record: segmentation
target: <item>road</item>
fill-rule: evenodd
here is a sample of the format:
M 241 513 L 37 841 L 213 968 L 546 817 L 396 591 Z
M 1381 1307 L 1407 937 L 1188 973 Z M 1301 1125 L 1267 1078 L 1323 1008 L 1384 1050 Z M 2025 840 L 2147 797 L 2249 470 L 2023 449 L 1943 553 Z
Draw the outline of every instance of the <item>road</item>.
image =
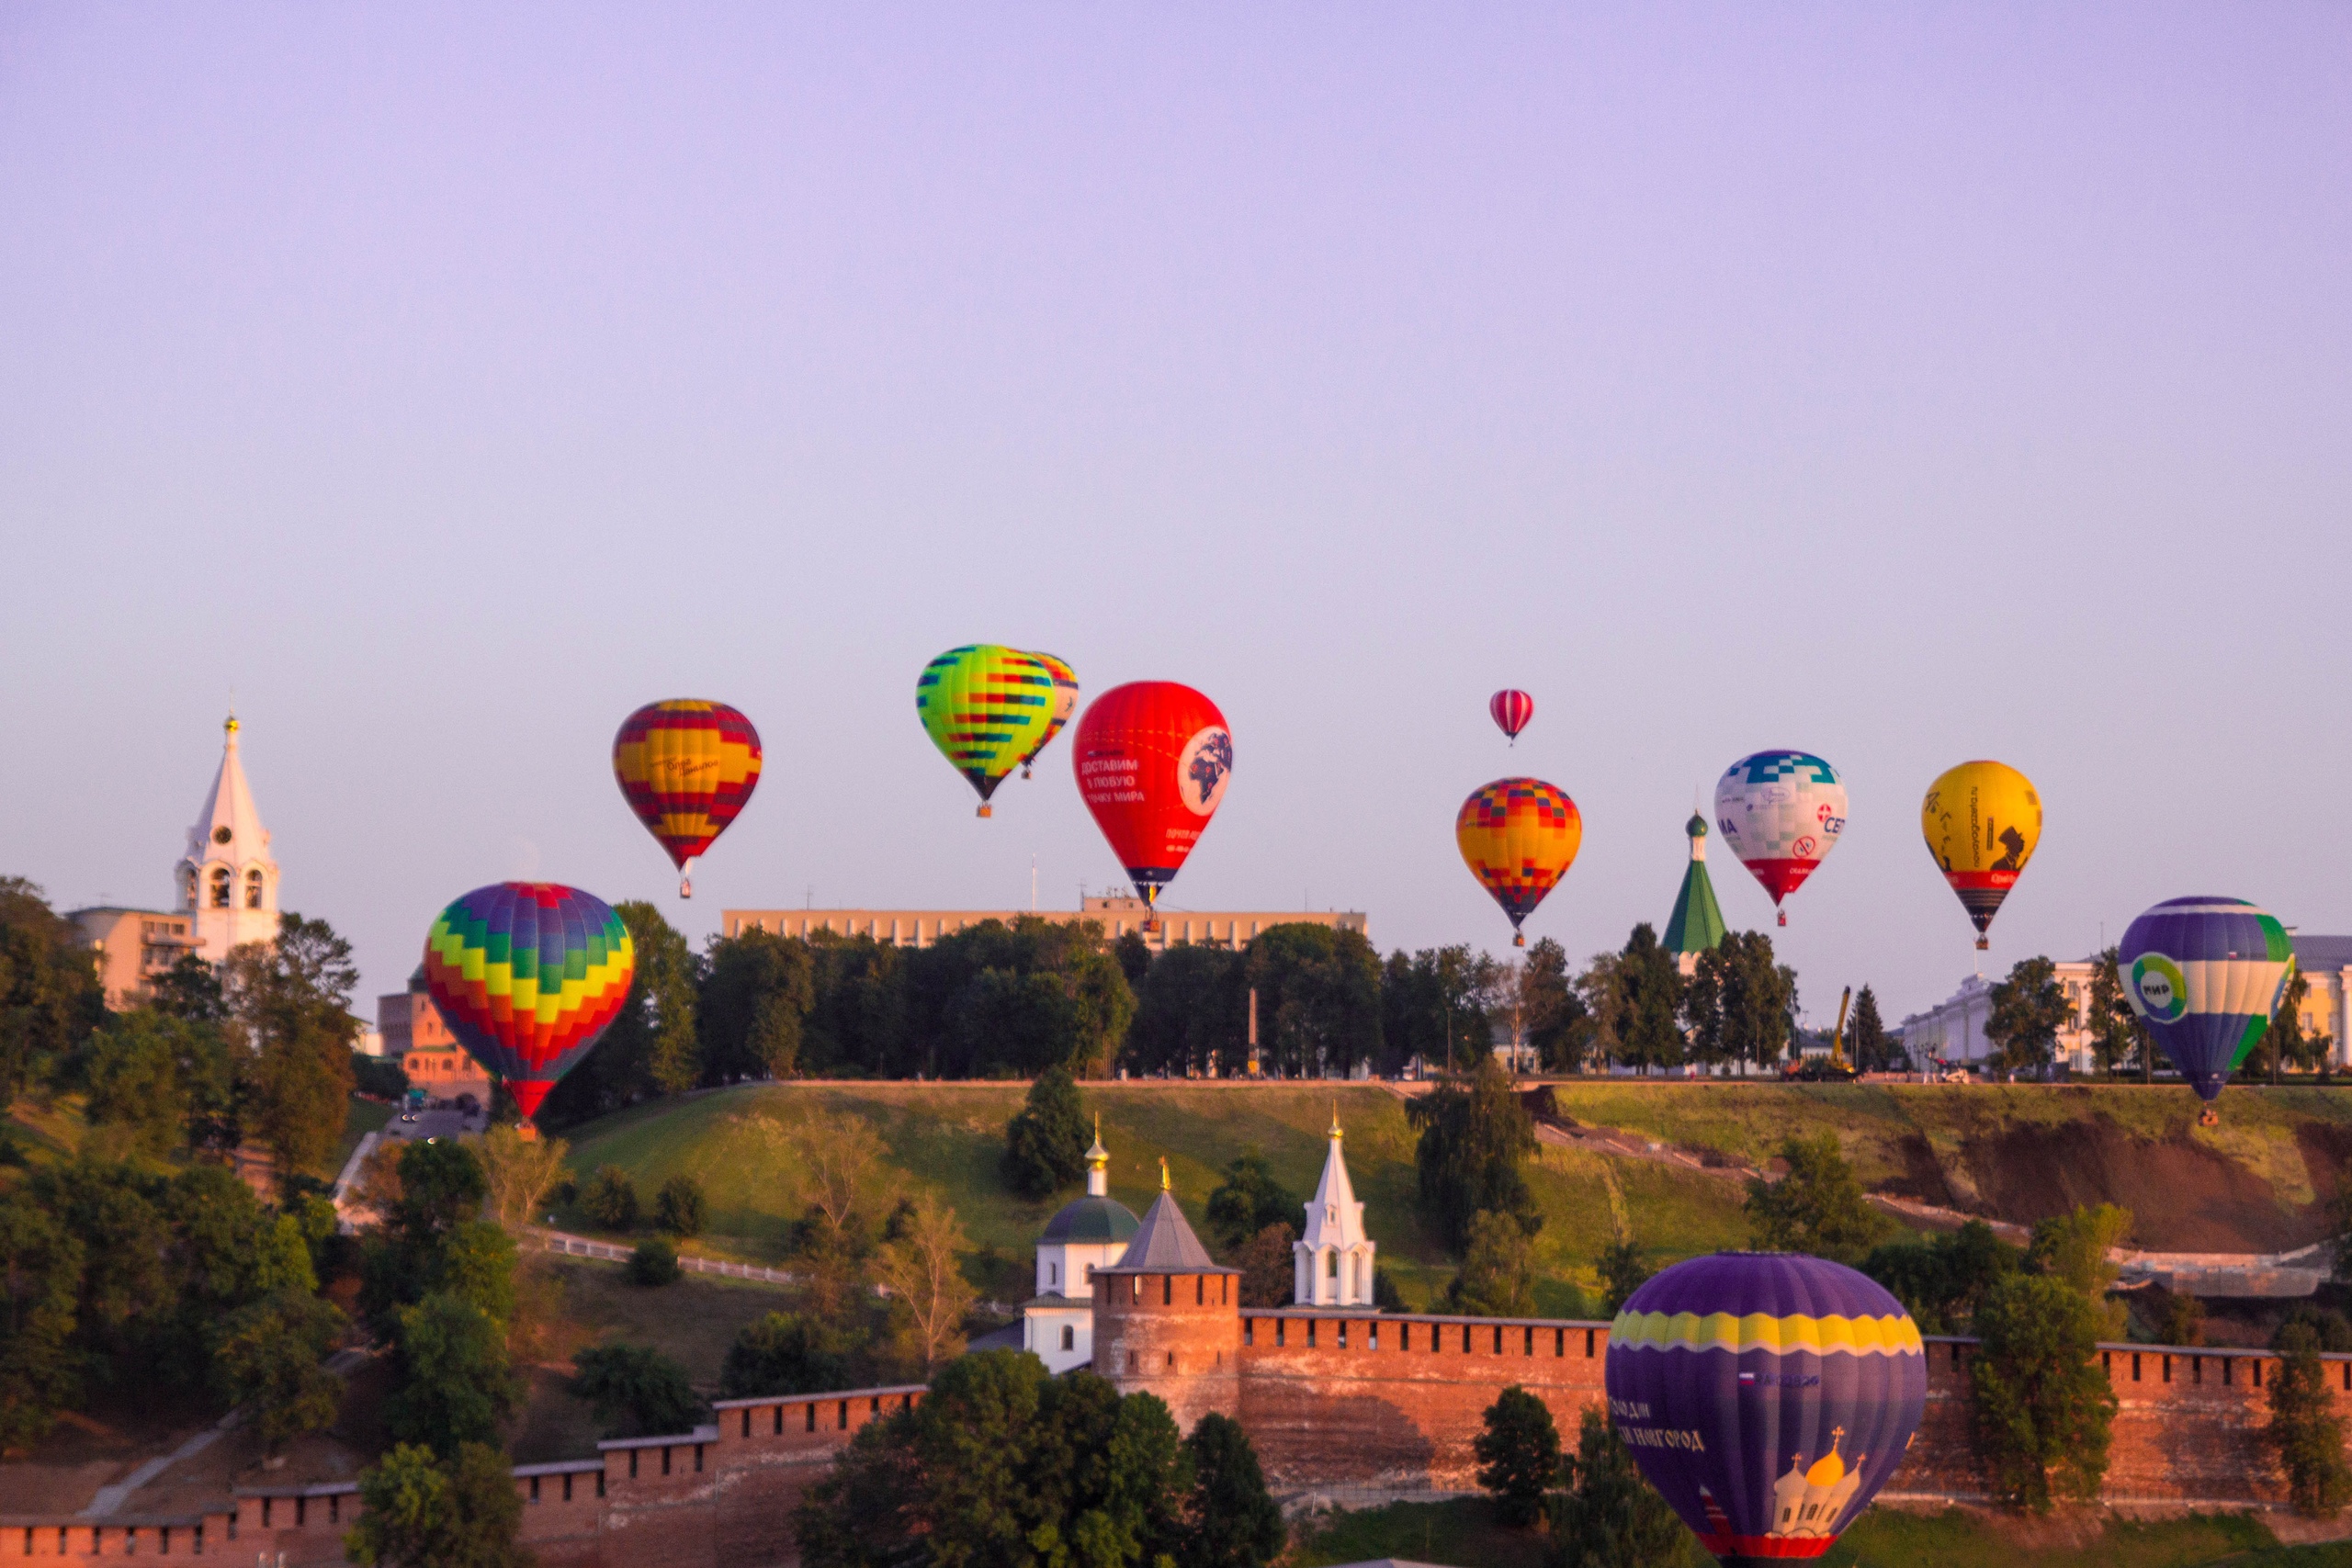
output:
M 454 1110 L 428 1110 L 417 1113 L 415 1122 L 403 1121 L 398 1113 L 383 1130 L 385 1139 L 401 1138 L 452 1137 L 461 1133 L 478 1134 L 485 1130 L 485 1117 L 480 1112 L 469 1114 Z

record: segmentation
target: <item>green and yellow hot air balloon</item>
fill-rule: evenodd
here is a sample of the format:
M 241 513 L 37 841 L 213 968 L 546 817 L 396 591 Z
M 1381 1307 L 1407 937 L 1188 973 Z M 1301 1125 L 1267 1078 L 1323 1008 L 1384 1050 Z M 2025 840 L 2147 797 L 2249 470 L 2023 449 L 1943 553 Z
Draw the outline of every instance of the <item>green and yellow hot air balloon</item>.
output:
M 955 648 L 930 661 L 918 681 L 917 711 L 932 741 L 981 796 L 978 816 L 990 817 L 989 800 L 1001 782 L 1043 745 L 1049 733 L 1055 711 L 1056 682 L 1052 671 L 1035 656 L 1002 645 L 982 644 Z

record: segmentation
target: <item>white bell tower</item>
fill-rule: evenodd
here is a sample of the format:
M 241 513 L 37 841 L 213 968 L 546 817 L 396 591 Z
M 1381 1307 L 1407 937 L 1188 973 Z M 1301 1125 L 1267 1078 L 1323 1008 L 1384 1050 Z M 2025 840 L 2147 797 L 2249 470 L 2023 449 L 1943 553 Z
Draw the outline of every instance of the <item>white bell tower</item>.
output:
M 1363 1218 L 1363 1203 L 1354 1199 L 1342 1149 L 1343 1134 L 1335 1105 L 1325 1167 L 1314 1200 L 1305 1205 L 1306 1231 L 1295 1245 L 1295 1304 L 1306 1307 L 1368 1306 L 1374 1303 L 1376 1245 L 1365 1234 Z
M 209 796 L 188 835 L 187 851 L 175 869 L 178 907 L 192 915 L 198 954 L 210 964 L 221 964 L 232 948 L 250 942 L 273 943 L 278 931 L 278 867 L 269 856 L 270 835 L 262 826 L 239 755 L 239 722 L 232 713 L 224 724 L 225 750 Z

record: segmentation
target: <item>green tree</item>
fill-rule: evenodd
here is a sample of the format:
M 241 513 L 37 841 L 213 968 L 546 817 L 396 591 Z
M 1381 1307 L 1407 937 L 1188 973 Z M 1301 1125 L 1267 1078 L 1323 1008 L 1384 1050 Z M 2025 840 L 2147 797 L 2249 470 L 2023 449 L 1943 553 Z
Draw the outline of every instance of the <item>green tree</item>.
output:
M 582 1349 L 574 1357 L 576 1374 L 570 1383 L 570 1392 L 592 1404 L 607 1438 L 689 1433 L 701 1419 L 706 1407 L 695 1393 L 685 1369 L 676 1360 L 650 1347 L 619 1344 Z
M 627 1268 L 627 1274 L 631 1283 L 640 1287 L 656 1288 L 675 1283 L 683 1275 L 675 1246 L 663 1237 L 656 1236 L 642 1242 L 634 1249 Z
M 1129 931 L 1122 933 L 1111 944 L 1111 950 L 1131 988 L 1139 992 L 1155 963 L 1155 954 L 1140 931 Z
M 1374 1061 L 1381 1072 L 1395 1073 L 1417 1056 L 1430 1068 L 1465 1069 L 1492 1054 L 1492 1026 L 1487 1010 L 1496 987 L 1497 967 L 1492 957 L 1459 944 L 1407 954 L 1400 950 L 1391 954 L 1380 970 L 1381 1037 Z
M 2054 1495 L 2094 1498 L 2106 1470 L 2116 1397 L 2096 1354 L 2102 1323 L 2092 1302 L 2054 1277 L 2020 1273 L 2003 1280 L 1989 1291 L 1973 1319 L 1980 1348 L 1971 1361 L 1973 1445 L 1996 1495 L 2011 1505 L 2046 1513 Z
M 1849 1032 L 1850 1060 L 1859 1071 L 1868 1072 L 1897 1071 L 1906 1063 L 1899 1043 L 1885 1031 L 1872 988 L 1866 984 L 1856 993 Z
M 361 1027 L 350 1006 L 359 976 L 349 945 L 326 921 L 286 912 L 274 942 L 246 944 L 229 953 L 221 969 L 232 1056 L 240 1062 L 248 1133 L 271 1152 L 280 1179 L 324 1167 L 343 1137 L 354 1080 L 350 1058 Z
M 2006 979 L 1991 987 L 1989 1013 L 1984 1027 L 1986 1040 L 1995 1047 L 1994 1060 L 2000 1070 L 2014 1073 L 2039 1073 L 2052 1062 L 2058 1032 L 2071 1022 L 2073 1011 L 2055 976 L 2054 964 L 2045 956 L 2019 960 Z
M 1269 1161 L 1254 1144 L 1227 1164 L 1219 1185 L 1210 1193 L 1205 1209 L 1205 1220 L 1223 1250 L 1232 1252 L 1270 1225 L 1295 1227 L 1304 1212 L 1304 1204 L 1275 1179 Z
M 344 1383 L 322 1364 L 346 1323 L 339 1309 L 313 1295 L 291 1290 L 277 1292 L 233 1313 L 222 1325 L 214 1366 L 219 1391 L 231 1404 L 247 1406 L 266 1451 L 274 1456 L 293 1437 L 331 1427 L 340 1410 Z
M 1247 1071 L 1248 991 L 1243 954 L 1221 946 L 1179 942 L 1148 965 L 1139 978 L 1129 976 L 1137 1001 L 1119 1057 L 1135 1073 L 1182 1076 L 1214 1070 L 1227 1076 Z
M 119 1128 L 126 1148 L 158 1160 L 189 1140 L 195 1111 L 193 1089 L 199 1077 L 190 1059 L 204 1054 L 194 1043 L 197 1036 L 209 1036 L 222 1068 L 227 1063 L 217 1031 L 141 1008 L 115 1016 L 89 1035 L 75 1073 L 85 1096 L 85 1117 L 92 1126 Z
M 396 1442 L 420 1443 L 440 1455 L 455 1455 L 461 1444 L 494 1442 L 499 1424 L 519 1407 L 523 1389 L 509 1362 L 503 1325 L 472 1303 L 450 1292 L 430 1293 L 416 1304 L 397 1310 L 395 1352 L 398 1388 L 385 1404 L 386 1427 Z
M 1970 1320 L 1987 1292 L 2020 1269 L 2022 1253 L 2002 1241 L 1984 1221 L 1972 1219 L 1954 1233 L 1898 1238 L 1873 1247 L 1860 1268 L 1901 1300 L 1926 1333 L 1967 1333 Z
M 616 1052 L 637 1069 L 635 1087 L 644 1093 L 673 1097 L 693 1087 L 701 1074 L 695 1016 L 700 967 L 684 937 L 670 926 L 653 904 L 631 900 L 616 907 L 630 932 L 636 956 L 630 995 L 599 1047 L 605 1055 Z
M 46 1432 L 59 1413 L 78 1395 L 82 1360 L 73 1348 L 84 1247 L 53 1216 L 22 1192 L 0 1193 L 0 1450 L 28 1446 Z
M 1547 1073 L 1581 1073 L 1595 1030 L 1570 976 L 1565 950 L 1555 938 L 1540 938 L 1527 951 L 1520 983 L 1523 1035 Z
M 1683 1568 L 1693 1561 L 1697 1543 L 1663 1497 L 1642 1477 L 1626 1446 L 1599 1412 L 1588 1407 L 1582 1415 L 1576 1455 L 1563 1460 L 1568 1488 L 1554 1500 L 1548 1568 Z
M 733 937 L 715 939 L 710 945 L 695 1017 L 701 1038 L 702 1074 L 705 1083 L 720 1084 L 752 1078 L 786 1078 L 796 1076 L 801 1066 L 806 1021 L 816 1002 L 817 966 L 808 943 L 752 927 Z
M 639 1201 L 634 1183 L 626 1169 L 608 1164 L 598 1168 L 582 1192 L 580 1205 L 593 1224 L 605 1230 L 625 1233 L 635 1229 L 639 1221 Z
M 1229 1417 L 1212 1411 L 1201 1416 L 1182 1446 L 1194 1477 L 1176 1559 L 1180 1568 L 1263 1568 L 1281 1553 L 1287 1540 L 1281 1511 L 1268 1491 L 1261 1466 L 1240 1424 Z
M 1471 1217 L 1483 1210 L 1512 1215 L 1532 1236 L 1543 1223 L 1521 1170 L 1535 1145 L 1532 1122 L 1503 1069 L 1488 1056 L 1482 1057 L 1464 1080 L 1450 1082 L 1407 1103 L 1408 1119 L 1419 1132 L 1416 1163 L 1419 1198 L 1448 1246 L 1458 1252 L 1467 1245 Z
M 1517 1317 L 1533 1316 L 1533 1252 L 1529 1234 L 1515 1215 L 1482 1211 L 1471 1217 L 1460 1270 L 1450 1283 L 1447 1295 L 1448 1311 L 1469 1315 Z
M 921 1069 L 938 1077 L 1033 1077 L 1057 1065 L 1081 1077 L 1102 1074 L 1125 1035 L 1135 1009 L 1135 998 L 1096 921 L 1058 922 L 1023 915 L 1010 923 L 984 920 L 923 948 L 904 952 L 897 1016 L 902 1040 L 893 1048 L 905 1071 Z
M 2131 1212 L 2110 1203 L 2077 1207 L 2066 1214 L 2036 1222 L 2023 1263 L 2029 1271 L 2052 1278 L 2087 1302 L 2098 1321 L 2103 1338 L 2120 1338 L 2129 1314 L 2125 1303 L 2109 1301 L 2108 1293 L 2120 1272 L 2108 1254 L 2128 1238 L 2133 1221 Z
M 1379 1061 L 1384 1055 L 1380 960 L 1363 933 L 1299 921 L 1271 925 L 1253 939 L 1242 957 L 1242 986 L 1259 992 L 1261 1058 L 1267 1071 L 1290 1076 L 1345 1075 L 1361 1063 Z
M 30 1087 L 46 1084 L 72 1059 L 104 1015 L 103 994 L 93 956 L 74 923 L 54 913 L 40 887 L 21 877 L 0 877 L 0 1117 Z
M 1656 1272 L 1636 1241 L 1628 1236 L 1604 1247 L 1596 1263 L 1604 1291 L 1604 1315 L 1615 1317 L 1631 1295 Z
M 2282 1352 L 2279 1371 L 2268 1390 L 2270 1422 L 2264 1434 L 2288 1476 L 2290 1504 L 2299 1514 L 2316 1518 L 2335 1518 L 2352 1497 L 2352 1466 L 2346 1462 L 2342 1418 L 2334 1414 L 2334 1397 L 2326 1383 L 2318 1335 L 2308 1325 L 2293 1324 L 2281 1330 L 2277 1348 Z
M 477 1219 L 461 1222 L 423 1256 L 418 1273 L 420 1294 L 445 1291 L 464 1299 L 503 1325 L 514 1316 L 519 1249 L 510 1234 L 492 1221 Z
M 658 1229 L 682 1238 L 689 1238 L 700 1234 L 707 1222 L 707 1203 L 701 1185 L 690 1176 L 681 1172 L 666 1179 L 657 1193 L 654 1221 Z
M 2100 1071 L 2112 1077 L 2125 1063 L 2140 1057 L 2145 1040 L 2126 998 L 2120 977 L 2118 947 L 2109 946 L 2098 955 L 2089 985 L 2086 1024 L 2095 1062 Z
M 398 1444 L 359 1478 L 360 1517 L 345 1540 L 347 1559 L 366 1568 L 530 1568 L 535 1557 L 516 1543 L 524 1506 L 504 1456 L 493 1446 L 469 1442 L 445 1461 L 423 1445 Z
M 1083 1179 L 1091 1139 L 1083 1106 L 1075 1082 L 1065 1066 L 1054 1066 L 1040 1073 L 1030 1086 L 1023 1110 L 1009 1122 L 1000 1168 L 1008 1187 L 1023 1197 L 1038 1201 Z
M 1295 1287 L 1295 1256 L 1293 1250 L 1299 1233 L 1286 1223 L 1268 1224 L 1231 1252 L 1234 1266 L 1242 1270 L 1239 1287 L 1240 1305 L 1272 1308 L 1291 1304 Z
M 1691 1055 L 1711 1065 L 1738 1063 L 1765 1066 L 1784 1057 L 1793 1027 L 1796 990 L 1794 971 L 1776 962 L 1770 937 L 1763 932 L 1729 931 L 1717 947 L 1699 953 L 1683 995 L 1683 1018 L 1691 1033 Z
M 1788 1138 L 1781 1145 L 1780 1156 L 1790 1168 L 1778 1183 L 1751 1178 L 1745 1204 L 1753 1245 L 1759 1249 L 1804 1252 L 1849 1265 L 1859 1264 L 1894 1228 L 1893 1222 L 1871 1208 L 1833 1134 L 1825 1133 L 1812 1139 Z
M 1646 1074 L 1652 1066 L 1673 1066 L 1683 1061 L 1685 1041 L 1679 1022 L 1681 978 L 1673 955 L 1659 946 L 1654 929 L 1645 921 L 1634 927 L 1617 964 L 1616 999 L 1619 1010 L 1614 1031 L 1619 1058 Z
M 813 1314 L 771 1312 L 741 1329 L 726 1358 L 721 1377 L 722 1398 L 741 1398 L 820 1392 L 852 1386 L 854 1346 L 848 1333 Z
M 2327 1032 L 2306 1030 L 2302 1010 L 2309 994 L 2309 978 L 2298 965 L 2292 965 L 2269 1024 L 2256 1048 L 2261 1059 L 2257 1069 L 2267 1072 L 2274 1084 L 2278 1081 L 2280 1064 L 2299 1071 L 2312 1071 L 2324 1066 L 2335 1042 Z
M 1543 1516 L 1545 1497 L 1560 1481 L 1563 1457 L 1560 1437 L 1548 1406 L 1517 1384 L 1507 1387 L 1483 1415 L 1483 1427 L 1473 1445 L 1481 1467 L 1476 1473 L 1479 1485 L 1494 1496 L 1498 1516 L 1508 1525 L 1522 1527 L 1533 1524 Z

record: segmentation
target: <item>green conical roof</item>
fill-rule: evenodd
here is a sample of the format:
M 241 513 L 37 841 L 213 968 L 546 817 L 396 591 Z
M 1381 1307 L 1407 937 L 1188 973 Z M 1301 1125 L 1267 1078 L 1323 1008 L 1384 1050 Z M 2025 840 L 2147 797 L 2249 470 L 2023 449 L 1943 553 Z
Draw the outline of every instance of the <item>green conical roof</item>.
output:
M 1661 942 L 1664 950 L 1679 954 L 1697 953 L 1719 947 L 1726 930 L 1702 854 L 1693 852 Z M 1704 821 L 1694 815 L 1692 821 L 1699 829 L 1691 835 L 1695 852 L 1703 845 Z

